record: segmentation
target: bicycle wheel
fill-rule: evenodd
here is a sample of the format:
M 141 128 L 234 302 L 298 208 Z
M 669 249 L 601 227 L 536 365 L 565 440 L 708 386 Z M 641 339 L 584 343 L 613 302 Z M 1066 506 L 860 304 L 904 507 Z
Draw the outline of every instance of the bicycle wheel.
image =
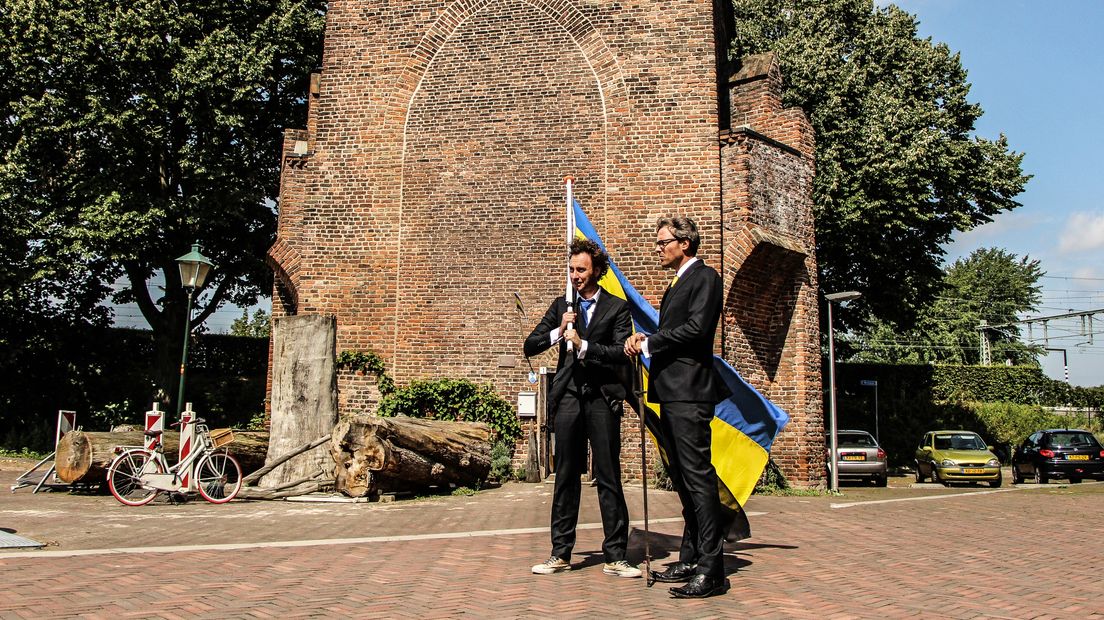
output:
M 162 468 L 159 462 L 153 459 L 152 453 L 143 449 L 132 449 L 124 452 L 114 459 L 109 467 L 107 475 L 108 486 L 111 493 L 119 502 L 129 506 L 140 506 L 151 502 L 160 491 L 143 486 L 140 478 L 142 474 L 151 472 L 162 473 Z
M 217 452 L 208 455 L 201 460 L 196 473 L 196 481 L 200 495 L 209 502 L 219 504 L 228 502 L 236 496 L 242 484 L 242 476 L 240 467 L 237 461 L 226 452 Z

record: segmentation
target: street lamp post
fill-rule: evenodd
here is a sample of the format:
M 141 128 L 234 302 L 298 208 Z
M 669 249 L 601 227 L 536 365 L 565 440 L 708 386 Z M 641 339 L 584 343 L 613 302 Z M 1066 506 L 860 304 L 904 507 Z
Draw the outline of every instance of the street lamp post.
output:
M 176 259 L 179 269 L 182 286 L 188 290 L 188 298 L 186 308 L 182 358 L 180 369 L 180 377 L 177 404 L 177 413 L 179 418 L 183 408 L 186 362 L 187 358 L 193 297 L 196 290 L 202 287 L 210 270 L 215 265 L 200 253 L 200 247 L 197 243 L 192 245 L 191 252 Z
M 825 298 L 828 302 L 829 336 L 830 424 L 831 491 L 838 492 L 838 453 L 837 414 L 835 376 L 834 333 L 832 310 L 833 303 L 849 301 L 861 297 L 861 293 L 856 291 L 847 291 L 845 292 L 826 294 Z

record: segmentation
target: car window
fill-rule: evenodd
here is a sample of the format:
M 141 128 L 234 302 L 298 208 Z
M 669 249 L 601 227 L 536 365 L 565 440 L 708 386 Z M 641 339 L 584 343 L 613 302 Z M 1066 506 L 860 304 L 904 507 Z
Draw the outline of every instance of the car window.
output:
M 938 450 L 987 450 L 986 444 L 982 441 L 980 437 L 972 433 L 957 433 L 953 434 L 936 434 L 934 440 L 934 447 Z
M 852 434 L 840 434 L 838 440 L 840 446 L 851 447 L 875 447 L 876 443 L 872 436 L 864 433 L 862 434 Z
M 1049 434 L 1047 441 L 1047 446 L 1054 448 L 1091 448 L 1097 445 L 1095 438 L 1091 434 L 1084 432 L 1068 431 L 1066 432 L 1058 432 Z

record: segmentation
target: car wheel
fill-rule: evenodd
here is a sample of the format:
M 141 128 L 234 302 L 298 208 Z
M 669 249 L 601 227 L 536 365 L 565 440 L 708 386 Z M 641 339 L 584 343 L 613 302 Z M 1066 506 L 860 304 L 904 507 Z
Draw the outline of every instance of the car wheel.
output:
M 926 477 L 922 474 L 921 465 L 917 461 L 915 471 L 915 483 L 923 483 Z
M 878 476 L 874 478 L 874 482 L 875 486 L 880 487 L 887 487 L 887 476 L 883 475 L 882 476 Z
M 1081 483 L 1082 479 L 1080 478 L 1082 477 L 1072 476 L 1068 479 L 1071 484 L 1076 484 Z
M 931 478 L 933 483 L 942 484 L 947 485 L 940 479 L 937 468 L 933 464 L 931 468 Z
M 1022 484 L 1024 480 L 1021 472 L 1016 464 L 1013 464 L 1012 469 L 1012 483 L 1017 485 Z
M 1035 468 L 1035 480 L 1036 484 L 1048 484 L 1048 479 L 1047 475 L 1042 472 L 1039 468 Z
M 1001 487 L 1002 483 L 1002 476 L 997 476 L 999 477 L 995 480 L 989 481 L 989 486 L 992 488 L 997 488 Z

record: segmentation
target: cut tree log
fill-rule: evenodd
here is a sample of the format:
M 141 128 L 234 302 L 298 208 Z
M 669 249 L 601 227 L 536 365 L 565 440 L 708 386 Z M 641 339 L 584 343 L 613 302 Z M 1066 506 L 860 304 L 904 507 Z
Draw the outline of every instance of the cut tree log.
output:
M 140 447 L 144 444 L 144 432 L 134 431 L 120 433 L 72 431 L 62 437 L 58 444 L 55 459 L 55 466 L 59 480 L 68 483 L 104 483 L 107 468 L 116 455 L 115 448 L 119 446 Z M 225 447 L 239 462 L 244 473 L 251 472 L 263 466 L 268 447 L 269 432 L 234 431 L 234 441 Z M 165 432 L 163 438 L 167 460 L 172 464 L 176 462 L 179 448 L 179 432 Z
M 359 497 L 386 491 L 405 491 L 452 484 L 461 485 L 477 485 L 485 481 L 490 471 L 491 428 L 483 423 L 457 422 L 398 417 L 392 418 L 361 417 L 339 422 L 333 431 L 329 449 L 335 463 L 335 489 L 350 496 Z

